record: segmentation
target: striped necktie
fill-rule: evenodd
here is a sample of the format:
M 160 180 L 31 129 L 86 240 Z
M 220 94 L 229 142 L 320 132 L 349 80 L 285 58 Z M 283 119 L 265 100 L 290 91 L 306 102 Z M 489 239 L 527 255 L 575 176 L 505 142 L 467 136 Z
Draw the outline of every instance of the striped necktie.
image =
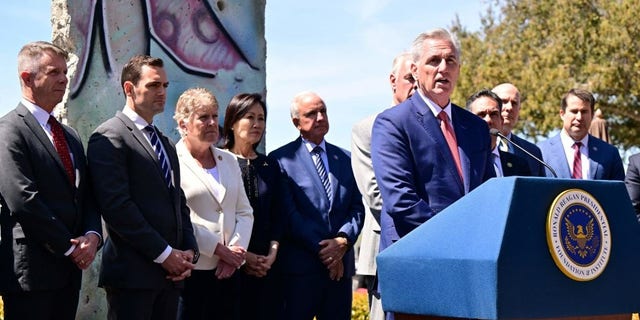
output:
M 172 184 L 171 177 L 171 170 L 168 162 L 162 149 L 162 146 L 159 138 L 153 126 L 149 125 L 144 128 L 145 132 L 146 130 L 150 135 L 150 141 L 156 154 L 158 158 L 167 187 L 171 188 Z
M 324 151 L 321 146 L 317 146 L 311 151 L 314 155 L 313 159 L 315 167 L 318 173 L 326 193 L 328 198 L 331 203 L 332 200 L 332 189 L 328 174 L 322 159 L 321 155 Z
M 575 179 L 582 179 L 582 174 L 581 155 L 580 148 L 582 144 L 581 142 L 575 142 L 573 146 L 572 147 L 574 150 L 574 158 L 573 165 L 572 178 Z

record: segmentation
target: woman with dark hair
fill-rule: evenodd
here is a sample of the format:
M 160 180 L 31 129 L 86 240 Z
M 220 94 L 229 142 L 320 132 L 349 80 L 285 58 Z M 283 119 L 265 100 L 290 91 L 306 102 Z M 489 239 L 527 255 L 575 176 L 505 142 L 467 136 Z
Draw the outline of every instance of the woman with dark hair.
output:
M 282 302 L 278 274 L 274 264 L 276 260 L 282 226 L 279 211 L 276 207 L 276 186 L 279 170 L 277 162 L 258 152 L 257 148 L 264 135 L 266 124 L 266 107 L 260 94 L 253 94 L 243 93 L 232 98 L 226 110 L 223 133 L 227 140 L 224 147 L 236 155 L 242 174 L 246 193 L 253 209 L 254 221 L 253 230 L 246 254 L 246 263 L 242 268 L 242 272 L 238 275 L 239 279 L 238 302 L 242 305 L 237 308 L 240 315 L 239 319 L 279 319 Z

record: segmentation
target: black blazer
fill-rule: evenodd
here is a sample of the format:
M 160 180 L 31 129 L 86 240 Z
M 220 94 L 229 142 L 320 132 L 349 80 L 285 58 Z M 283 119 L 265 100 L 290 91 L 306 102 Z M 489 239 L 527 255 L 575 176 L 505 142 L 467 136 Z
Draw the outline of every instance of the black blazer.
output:
M 545 177 L 545 167 L 540 163 L 534 159 L 529 156 L 517 147 L 513 147 L 514 152 L 513 154 L 520 157 L 526 161 L 530 169 L 530 175 L 535 176 Z M 543 160 L 542 154 L 540 149 L 534 144 L 514 134 L 511 135 L 511 140 L 516 143 L 535 156 L 539 159 Z
M 640 221 L 640 154 L 636 154 L 629 157 L 629 162 L 625 178 L 625 182 L 632 204 Z
M 500 151 L 500 160 L 504 176 L 532 176 L 529 164 L 525 159 L 519 156 L 510 153 L 508 152 Z
M 92 177 L 97 203 L 106 224 L 108 235 L 103 251 L 99 285 L 104 287 L 156 289 L 164 287 L 166 283 L 166 273 L 162 266 L 154 261 L 165 249 L 169 244 L 172 248 L 184 250 L 189 249 L 198 250 L 184 194 L 180 186 L 180 169 L 174 144 L 158 131 L 172 169 L 174 180 L 172 189 L 167 188 L 156 154 L 144 135 L 126 115 L 117 111 L 116 116 L 101 124 L 93 133 L 88 144 L 87 156 Z
M 71 248 L 70 240 L 91 231 L 101 233 L 100 219 L 93 202 L 83 146 L 76 132 L 68 126 L 63 126 L 66 139 L 73 157 L 76 174 L 76 185 L 71 184 L 59 156 L 44 130 L 24 105 L 19 104 L 15 109 L 0 119 L 0 224 L 1 228 L 0 255 L 0 293 L 27 291 L 54 290 L 69 286 L 79 289 L 81 281 L 81 271 L 64 253 Z

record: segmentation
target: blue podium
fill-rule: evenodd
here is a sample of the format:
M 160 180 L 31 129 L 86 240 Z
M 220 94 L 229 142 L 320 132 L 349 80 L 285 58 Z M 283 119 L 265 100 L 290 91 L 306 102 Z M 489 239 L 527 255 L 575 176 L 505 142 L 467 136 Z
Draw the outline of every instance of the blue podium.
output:
M 485 319 L 552 318 L 621 315 L 630 320 L 630 314 L 640 309 L 640 228 L 623 182 L 514 177 L 491 179 L 380 253 L 377 259 L 383 309 L 397 313 L 396 319 L 420 319 L 414 315 L 459 318 Z

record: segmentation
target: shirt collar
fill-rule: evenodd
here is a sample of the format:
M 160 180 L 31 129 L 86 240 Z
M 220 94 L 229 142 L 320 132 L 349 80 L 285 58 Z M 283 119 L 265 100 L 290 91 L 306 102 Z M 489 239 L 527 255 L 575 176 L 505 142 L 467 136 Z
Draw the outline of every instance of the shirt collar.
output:
M 309 152 L 311 153 L 316 146 L 320 146 L 326 153 L 326 147 L 325 140 L 323 139 L 320 144 L 317 145 L 302 137 L 301 138 L 303 143 Z
M 493 154 L 498 158 L 500 158 L 500 154 L 498 146 L 496 144 L 496 147 L 492 150 L 492 154 Z
M 44 127 L 48 122 L 49 119 L 52 114 L 46 111 L 40 107 L 29 101 L 23 98 L 21 102 L 36 119 L 40 125 Z
M 505 136 L 506 138 L 510 140 L 512 140 L 512 135 L 513 137 L 512 132 L 510 132 L 506 135 Z
M 453 121 L 451 113 L 451 103 L 449 99 L 449 101 L 445 107 L 443 108 L 438 105 L 430 99 L 422 94 L 418 89 L 417 91 L 422 99 L 427 105 L 437 119 L 439 112 L 444 111 L 447 115 L 451 122 L 452 121 Z
M 127 106 L 125 106 L 122 111 L 122 113 L 130 119 L 136 126 L 140 131 L 149 125 L 151 124 L 147 122 L 141 116 L 137 114 L 134 110 Z
M 585 147 L 588 151 L 588 140 L 589 134 L 586 134 L 581 140 L 577 141 L 573 140 L 566 132 L 563 128 L 560 133 L 560 137 L 563 145 L 566 148 L 571 148 L 575 142 L 581 142 L 582 144 L 581 149 Z

